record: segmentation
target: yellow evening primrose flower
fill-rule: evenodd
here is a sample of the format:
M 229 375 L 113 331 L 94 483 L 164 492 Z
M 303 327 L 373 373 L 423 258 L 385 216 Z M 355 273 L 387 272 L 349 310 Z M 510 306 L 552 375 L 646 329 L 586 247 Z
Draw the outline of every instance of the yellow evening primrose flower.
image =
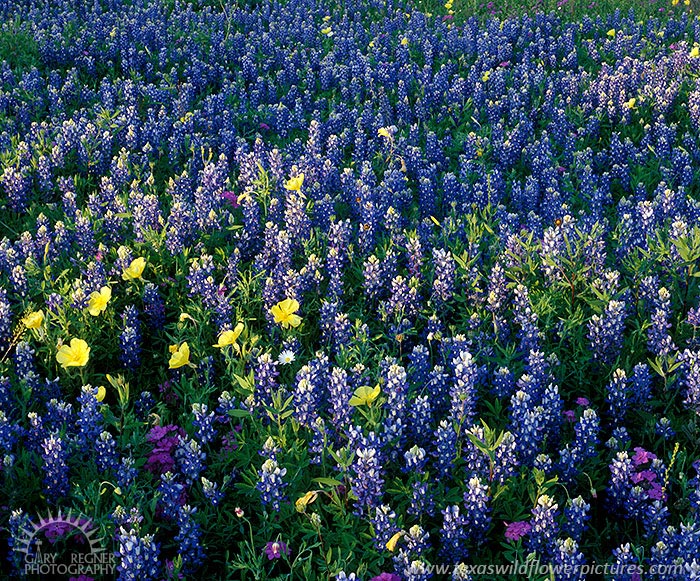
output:
M 371 405 L 377 398 L 381 391 L 379 384 L 377 384 L 374 388 L 367 386 L 360 386 L 354 393 L 349 402 L 350 406 Z
M 169 369 L 176 369 L 189 364 L 190 349 L 187 342 L 184 342 L 178 346 L 179 345 L 171 345 L 169 348 L 170 353 L 172 354 L 169 361 Z
M 28 328 L 32 329 L 36 329 L 40 328 L 42 324 L 44 319 L 44 314 L 42 309 L 38 311 L 32 312 L 27 315 L 22 319 L 22 323 Z
M 281 324 L 283 328 L 298 327 L 301 323 L 301 317 L 295 314 L 299 309 L 299 304 L 296 300 L 287 298 L 276 305 L 272 307 L 270 311 L 274 318 L 275 323 Z
M 616 30 L 615 29 L 611 29 L 606 32 L 607 36 L 614 38 L 616 34 Z
M 404 531 L 399 531 L 392 536 L 390 540 L 386 543 L 386 547 L 390 552 L 394 552 L 396 548 L 396 546 L 401 537 L 405 534 Z
M 410 43 L 409 42 L 408 38 L 404 37 L 403 37 L 401 41 L 401 44 L 402 46 L 406 46 Z
M 72 338 L 69 345 L 62 345 L 55 356 L 57 361 L 65 370 L 69 367 L 81 367 L 86 365 L 89 358 L 90 348 L 84 340 L 76 338 Z
M 212 346 L 214 347 L 221 348 L 228 345 L 234 345 L 236 341 L 242 332 L 244 328 L 244 324 L 240 321 L 233 330 L 228 330 L 224 331 L 219 335 L 217 343 Z
M 305 495 L 296 500 L 295 505 L 297 511 L 301 513 L 305 512 L 307 506 L 315 501 L 318 495 L 317 491 L 308 491 Z
M 628 109 L 632 109 L 635 107 L 636 103 L 636 98 L 633 97 L 628 101 L 624 103 L 624 106 Z
M 390 139 L 391 135 L 388 128 L 384 127 L 380 128 L 379 128 L 377 132 L 379 136 L 386 137 L 384 138 Z
M 140 257 L 135 259 L 130 263 L 129 267 L 125 268 L 122 274 L 123 280 L 133 280 L 141 278 L 141 277 L 146 265 L 146 261 L 144 257 Z
M 99 291 L 95 291 L 90 294 L 88 305 L 88 311 L 93 316 L 97 316 L 104 311 L 105 311 L 108 303 L 111 298 L 111 289 L 107 286 L 103 286 Z
M 693 58 L 695 58 L 700 57 L 700 47 L 698 46 L 694 46 L 690 53 L 690 57 Z
M 489 79 L 491 74 L 491 71 L 487 71 L 483 74 L 482 79 L 483 82 L 488 82 Z
M 99 386 L 98 389 L 96 396 L 97 401 L 102 402 L 104 399 L 106 395 L 106 388 L 103 386 Z
M 285 189 L 292 191 L 300 191 L 304 181 L 304 173 L 300 173 L 297 177 L 291 178 L 287 181 L 286 181 L 284 185 Z
M 331 27 L 327 27 L 320 30 L 321 33 L 327 36 L 331 36 L 332 34 L 332 29 Z

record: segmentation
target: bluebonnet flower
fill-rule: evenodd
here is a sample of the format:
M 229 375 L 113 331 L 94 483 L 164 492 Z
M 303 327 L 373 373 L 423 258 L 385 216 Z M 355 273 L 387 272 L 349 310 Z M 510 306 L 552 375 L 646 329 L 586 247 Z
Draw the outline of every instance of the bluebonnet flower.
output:
M 404 453 L 404 458 L 406 463 L 403 470 L 407 472 L 415 471 L 419 473 L 423 471 L 427 462 L 426 451 L 418 446 L 413 446 L 411 449 Z
M 199 524 L 195 522 L 193 516 L 198 510 L 186 504 L 177 509 L 177 524 L 179 529 L 175 539 L 178 544 L 178 551 L 183 563 L 183 572 L 187 574 L 196 571 L 203 562 L 205 558 L 205 553 L 201 543 L 201 539 L 202 533 Z
M 644 407 L 648 407 L 648 402 L 652 396 L 652 380 L 648 365 L 645 363 L 637 363 L 633 369 L 633 373 L 631 379 L 632 383 L 629 395 L 629 399 L 632 404 Z
M 380 501 L 383 492 L 384 480 L 382 476 L 382 467 L 376 447 L 371 445 L 369 441 L 361 441 L 355 452 L 355 460 L 351 467 L 351 486 L 352 492 L 357 499 L 355 512 L 359 515 L 372 510 Z
M 453 361 L 455 381 L 450 391 L 451 404 L 450 419 L 458 425 L 470 424 L 475 413 L 476 409 L 477 386 L 476 385 L 478 374 L 477 366 L 473 359 L 472 355 L 467 351 L 462 351 Z
M 666 417 L 662 417 L 656 422 L 655 427 L 656 433 L 660 436 L 668 440 L 672 438 L 676 433 L 672 426 L 670 419 Z
M 618 356 L 623 343 L 626 312 L 626 306 L 624 301 L 610 300 L 607 305 L 602 315 L 593 315 L 588 325 L 588 337 L 594 358 L 605 364 L 612 364 Z
M 17 440 L 18 432 L 17 426 L 10 422 L 4 410 L 0 409 L 0 450 L 7 452 L 11 452 Z
M 606 400 L 610 408 L 610 416 L 614 425 L 619 426 L 624 423 L 626 414 L 629 407 L 629 389 L 628 382 L 625 371 L 621 369 L 616 369 L 606 391 Z
M 661 356 L 665 356 L 677 349 L 672 339 L 669 334 L 671 324 L 668 320 L 671 314 L 670 293 L 665 287 L 661 287 L 658 291 L 658 295 L 655 301 L 655 308 L 651 317 L 651 324 L 648 330 L 648 348 L 654 355 Z
M 406 248 L 406 254 L 409 274 L 419 280 L 422 278 L 423 256 L 423 250 L 420 239 L 415 233 L 410 233 L 407 235 Z
M 258 473 L 259 477 L 257 488 L 261 495 L 261 501 L 264 506 L 270 506 L 275 512 L 279 512 L 280 508 L 280 502 L 285 498 L 284 489 L 287 485 L 283 478 L 287 472 L 286 468 L 280 468 L 278 464 L 274 459 L 268 458 L 263 464 L 261 469 Z
M 396 523 L 396 513 L 387 505 L 381 505 L 376 507 L 373 515 L 370 519 L 374 535 L 374 543 L 376 548 L 381 551 L 385 549 L 386 544 L 399 529 Z
M 410 514 L 420 516 L 424 514 L 430 516 L 434 516 L 435 506 L 434 496 L 429 483 L 421 480 L 417 480 L 411 483 L 411 501 L 407 511 Z
M 626 543 L 611 552 L 615 558 L 615 562 L 611 567 L 611 571 L 615 576 L 615 580 L 626 581 L 633 581 L 635 574 L 641 577 L 642 567 L 639 562 L 638 551 L 630 543 Z
M 448 399 L 449 391 L 448 383 L 449 375 L 445 372 L 445 368 L 440 365 L 436 365 L 430 372 L 426 386 L 427 395 L 430 397 L 432 407 L 436 417 L 441 417 L 449 408 L 449 403 Z
M 505 431 L 501 443 L 495 450 L 495 464 L 493 470 L 493 479 L 502 484 L 517 472 L 518 465 L 516 440 L 511 432 Z
M 484 541 L 491 522 L 490 513 L 488 486 L 482 483 L 478 477 L 474 476 L 467 483 L 467 489 L 464 495 L 464 503 L 465 509 L 464 524 L 469 531 L 471 541 L 478 544 Z
M 98 388 L 86 385 L 82 387 L 81 394 L 78 396 L 77 400 L 81 407 L 78 416 L 77 425 L 79 429 L 76 439 L 79 446 L 86 451 L 92 448 L 93 443 L 97 440 L 102 430 L 102 419 L 101 410 L 104 405 L 97 400 Z
M 650 537 L 654 536 L 666 528 L 670 514 L 668 508 L 659 500 L 655 500 L 648 504 L 642 515 L 642 519 L 646 534 Z
M 214 412 L 208 412 L 208 408 L 206 404 L 198 403 L 194 403 L 192 406 L 192 412 L 194 417 L 193 421 L 193 425 L 196 431 L 196 438 L 202 446 L 206 445 L 214 439 L 216 434 L 214 423 Z
M 470 566 L 463 563 L 459 563 L 454 566 L 451 577 L 451 581 L 472 581 L 473 577 L 469 574 Z
M 43 450 L 42 454 L 44 477 L 44 489 L 46 498 L 51 500 L 51 502 L 56 502 L 67 495 L 70 489 L 69 474 L 69 469 L 66 462 L 68 455 L 64 445 L 63 440 L 58 434 L 52 434 L 43 440 L 42 446 Z
M 464 559 L 468 553 L 466 543 L 468 537 L 468 533 L 465 529 L 465 521 L 464 517 L 460 515 L 460 507 L 457 505 L 447 506 L 442 512 L 443 516 L 443 524 L 440 533 L 442 552 L 442 558 L 449 563 L 455 564 Z
M 506 367 L 500 367 L 494 372 L 493 385 L 493 389 L 495 396 L 503 398 L 512 396 L 516 385 L 514 374 Z
M 213 482 L 202 476 L 201 479 L 202 485 L 202 489 L 205 496 L 211 503 L 215 507 L 219 505 L 223 499 L 224 493 L 219 487 L 217 483 Z
M 514 434 L 519 461 L 529 463 L 537 454 L 544 432 L 544 425 L 542 421 L 542 408 L 533 408 L 532 397 L 524 391 L 518 391 L 511 397 L 511 424 L 510 431 Z
M 583 533 L 588 528 L 587 521 L 591 518 L 589 513 L 590 505 L 586 503 L 582 496 L 579 496 L 570 500 L 564 510 L 563 531 L 576 542 L 580 544 Z
M 8 299 L 7 292 L 4 288 L 0 288 L 0 346 L 6 348 L 10 341 L 12 326 L 12 316 L 11 305 Z
M 263 444 L 262 448 L 259 453 L 263 457 L 268 459 L 272 459 L 277 461 L 278 455 L 282 452 L 282 448 L 278 446 L 275 440 L 272 436 L 269 436 Z
M 528 549 L 531 551 L 536 551 L 540 557 L 547 560 L 553 557 L 555 553 L 555 543 L 559 528 L 556 520 L 558 515 L 558 504 L 555 503 L 553 498 L 547 495 L 542 495 L 537 500 L 537 505 L 532 510 L 531 526 L 532 527 L 528 541 Z
M 438 476 L 443 477 L 451 473 L 457 454 L 457 435 L 452 424 L 446 420 L 442 420 L 435 432 L 435 450 L 434 454 Z
M 146 317 L 146 321 L 150 328 L 157 330 L 162 328 L 165 323 L 165 303 L 156 285 L 149 282 L 144 285 L 143 294 L 144 313 Z
M 103 472 L 110 472 L 116 469 L 118 464 L 118 460 L 117 443 L 109 432 L 103 430 L 95 442 L 95 447 L 96 455 L 95 459 L 99 470 Z
M 456 268 L 455 261 L 448 250 L 435 248 L 433 251 L 433 259 L 435 267 L 435 273 L 433 283 L 433 299 L 441 302 L 445 302 L 451 299 L 454 293 L 455 277 L 455 272 Z
M 278 364 L 272 357 L 270 353 L 263 353 L 256 358 L 253 365 L 254 375 L 256 383 L 256 389 L 255 393 L 256 399 L 259 398 L 259 403 L 266 405 L 272 405 L 272 394 L 276 392 L 278 387 L 277 378 L 279 374 L 277 368 Z
M 564 539 L 557 539 L 554 557 L 554 563 L 560 572 L 558 578 L 567 581 L 573 581 L 585 579 L 583 566 L 586 562 L 583 554 L 579 549 L 577 541 L 571 538 Z
M 467 431 L 461 430 L 463 443 L 461 455 L 465 463 L 467 477 L 470 478 L 475 475 L 485 477 L 489 472 L 489 468 L 488 457 L 484 453 L 474 442 L 470 436 L 481 442 L 485 442 L 485 434 L 483 426 L 474 423 Z
M 432 425 L 432 416 L 433 418 L 432 408 L 429 396 L 425 395 L 419 395 L 411 402 L 409 412 L 408 431 L 412 440 L 425 447 L 431 439 L 433 430 Z
M 160 570 L 159 562 L 160 546 L 155 541 L 153 535 L 144 535 L 142 538 L 134 528 L 127 530 L 122 526 L 116 535 L 119 546 L 116 556 L 119 561 L 117 565 L 118 581 L 151 581 L 159 578 Z
M 121 347 L 120 360 L 128 370 L 135 370 L 140 364 L 142 344 L 141 346 L 142 337 L 137 309 L 132 305 L 128 305 L 124 310 L 122 317 L 122 332 L 120 335 L 120 343 Z
M 309 444 L 310 464 L 321 464 L 323 461 L 324 453 L 327 447 L 328 441 L 328 434 L 325 422 L 322 417 L 316 417 L 312 424 L 311 429 L 313 435 Z
M 187 440 L 181 436 L 175 454 L 179 470 L 187 478 L 188 482 L 192 482 L 198 478 L 200 473 L 205 469 L 204 462 L 206 458 L 206 454 L 201 448 L 200 444 L 194 439 Z
M 353 391 L 348 381 L 348 375 L 346 371 L 337 367 L 333 367 L 328 386 L 330 409 L 331 418 L 338 434 L 342 433 L 349 427 L 352 410 L 349 403 Z
M 143 391 L 134 403 L 134 410 L 137 418 L 143 421 L 146 420 L 151 410 L 156 407 L 156 399 L 150 391 Z
M 519 325 L 520 329 L 519 335 L 521 342 L 521 352 L 528 353 L 533 350 L 538 350 L 540 341 L 540 332 L 537 326 L 538 318 L 537 314 L 533 310 L 530 301 L 527 287 L 519 283 L 514 290 L 514 306 L 513 311 L 515 322 Z
M 25 513 L 23 509 L 12 510 L 9 516 L 8 523 L 8 530 L 9 534 L 8 543 L 9 552 L 8 559 L 17 572 L 21 571 L 27 558 L 33 553 L 27 554 L 20 550 L 24 548 L 22 542 L 26 534 L 24 531 L 28 530 L 31 525 L 29 515 Z M 29 549 L 31 552 L 32 548 L 30 545 Z
M 177 475 L 171 472 L 166 472 L 160 476 L 161 481 L 158 486 L 158 491 L 159 495 L 158 502 L 158 507 L 167 518 L 171 519 L 175 519 L 178 513 L 179 508 L 186 503 L 186 494 L 184 485 L 178 479 Z
M 404 368 L 388 359 L 383 362 L 384 369 L 382 374 L 386 382 L 383 390 L 387 397 L 386 407 L 387 413 L 384 423 L 384 437 L 387 444 L 396 441 L 401 442 L 404 436 L 405 419 L 407 403 L 406 398 L 408 391 L 407 375 Z M 391 456 L 397 456 L 398 450 L 394 447 L 391 451 Z
M 135 465 L 136 463 L 132 456 L 125 456 L 121 458 L 121 462 L 117 469 L 116 480 L 118 486 L 123 490 L 128 489 L 135 481 L 138 474 L 138 471 Z
M 216 418 L 218 422 L 224 423 L 229 420 L 229 411 L 233 410 L 238 408 L 238 401 L 229 391 L 223 391 L 218 398 L 218 405 L 216 409 Z
M 374 255 L 371 255 L 365 262 L 363 266 L 363 271 L 364 281 L 363 285 L 366 293 L 369 298 L 377 298 L 381 292 L 383 284 L 383 277 L 382 266 L 378 258 Z

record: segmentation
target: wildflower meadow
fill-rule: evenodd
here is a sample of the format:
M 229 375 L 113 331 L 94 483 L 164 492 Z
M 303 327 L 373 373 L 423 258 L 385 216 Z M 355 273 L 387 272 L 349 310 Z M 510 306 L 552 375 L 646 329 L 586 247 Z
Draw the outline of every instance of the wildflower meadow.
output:
M 0 3 L 0 579 L 95 581 L 319 579 L 345 581 L 661 579 L 675 581 L 700 579 L 700 21 L 691 0 L 515 2 L 388 0 L 5 0 Z

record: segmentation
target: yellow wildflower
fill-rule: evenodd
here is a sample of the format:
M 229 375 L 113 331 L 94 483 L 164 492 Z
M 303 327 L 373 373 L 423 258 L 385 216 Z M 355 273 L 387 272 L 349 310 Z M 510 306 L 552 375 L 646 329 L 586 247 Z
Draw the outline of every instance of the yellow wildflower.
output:
M 176 369 L 189 364 L 190 349 L 186 341 L 179 345 L 171 345 L 169 348 L 171 355 L 169 362 L 169 369 Z
M 392 536 L 390 540 L 386 543 L 386 547 L 390 552 L 394 552 L 395 549 L 397 544 L 401 537 L 405 534 L 404 531 L 399 531 Z
M 62 345 L 55 356 L 57 361 L 65 370 L 69 367 L 81 367 L 86 365 L 89 358 L 90 348 L 84 340 L 76 338 L 72 338 L 69 345 Z
M 607 31 L 607 36 L 614 38 L 616 34 L 616 30 L 615 29 L 611 29 Z
M 36 329 L 40 328 L 42 324 L 44 319 L 44 314 L 42 309 L 38 311 L 32 312 L 27 315 L 22 319 L 22 323 L 28 328 L 32 329 Z
M 317 491 L 308 491 L 305 495 L 299 498 L 295 503 L 296 510 L 301 513 L 305 512 L 307 506 L 315 501 L 318 495 Z
M 130 263 L 129 267 L 125 268 L 122 274 L 123 280 L 133 280 L 141 278 L 141 277 L 146 265 L 146 261 L 144 257 L 140 257 L 135 259 Z
M 300 173 L 297 177 L 291 178 L 284 184 L 285 189 L 292 191 L 300 191 L 304 181 L 304 173 Z
M 228 330 L 224 331 L 219 335 L 217 343 L 213 345 L 214 347 L 221 348 L 228 345 L 234 345 L 236 341 L 242 332 L 244 328 L 244 324 L 240 321 L 233 330 Z
M 106 395 L 106 388 L 103 386 L 99 386 L 98 389 L 96 396 L 97 401 L 102 402 L 104 399 Z
M 97 316 L 104 311 L 105 311 L 108 303 L 111 298 L 111 289 L 107 286 L 103 286 L 99 291 L 95 291 L 90 294 L 88 305 L 88 311 L 93 316 Z
M 381 391 L 379 384 L 377 384 L 374 388 L 367 386 L 360 386 L 354 393 L 349 402 L 350 406 L 371 405 L 377 398 Z
M 301 317 L 295 314 L 299 309 L 299 304 L 297 300 L 287 298 L 276 305 L 272 307 L 270 311 L 274 318 L 275 323 L 281 324 L 283 328 L 298 327 L 301 323 Z

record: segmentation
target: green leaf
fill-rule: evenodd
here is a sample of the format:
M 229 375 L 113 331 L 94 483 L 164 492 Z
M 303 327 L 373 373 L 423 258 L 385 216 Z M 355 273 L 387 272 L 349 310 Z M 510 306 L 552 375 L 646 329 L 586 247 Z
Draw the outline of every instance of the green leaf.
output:
M 242 418 L 251 416 L 251 413 L 249 411 L 241 409 L 234 409 L 228 411 L 228 415 L 234 417 Z
M 321 484 L 334 487 L 339 486 L 343 484 L 342 482 L 332 478 L 326 477 L 320 477 L 312 479 L 312 481 Z

